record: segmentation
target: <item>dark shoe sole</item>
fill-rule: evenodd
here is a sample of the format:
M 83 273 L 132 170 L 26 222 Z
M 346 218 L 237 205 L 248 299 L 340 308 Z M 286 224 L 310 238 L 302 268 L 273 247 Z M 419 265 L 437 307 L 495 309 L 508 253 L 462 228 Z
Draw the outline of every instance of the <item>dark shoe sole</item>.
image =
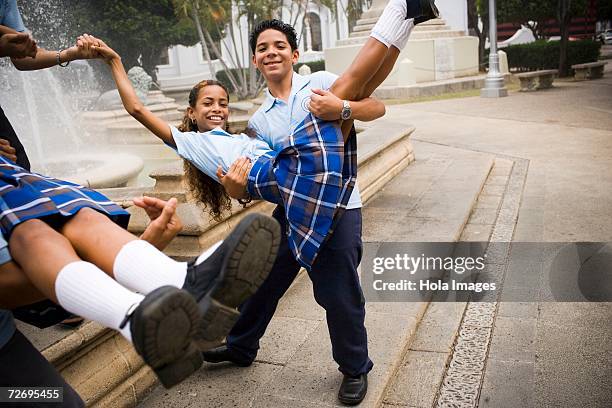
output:
M 348 406 L 352 406 L 360 404 L 363 400 L 363 398 L 358 400 L 357 400 L 342 398 L 339 397 L 338 400 L 343 404 Z
M 338 399 L 341 403 L 345 405 L 352 406 L 360 404 L 365 398 L 367 394 L 367 390 L 361 398 L 349 398 L 340 396 L 340 394 L 338 395 Z
M 164 387 L 169 388 L 181 382 L 199 368 L 203 361 L 200 353 L 193 340 L 201 321 L 201 316 L 197 304 L 191 295 L 186 292 L 173 287 L 166 286 L 157 289 L 146 296 L 139 306 L 130 323 L 134 346 L 144 360 L 154 371 Z
M 235 309 L 256 292 L 268 275 L 275 261 L 280 243 L 280 225 L 272 218 L 261 214 L 253 213 L 244 217 L 236 227 L 224 241 L 228 254 L 225 258 L 222 279 L 213 289 L 210 294 L 204 297 L 199 303 L 203 316 L 201 325 L 196 336 L 198 347 L 204 351 L 219 344 L 229 332 L 239 317 L 239 312 Z

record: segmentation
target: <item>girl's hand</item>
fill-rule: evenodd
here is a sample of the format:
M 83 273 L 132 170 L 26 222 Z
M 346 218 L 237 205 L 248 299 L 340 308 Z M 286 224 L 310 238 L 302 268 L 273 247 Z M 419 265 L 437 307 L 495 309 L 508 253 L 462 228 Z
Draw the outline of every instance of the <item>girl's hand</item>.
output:
M 233 163 L 226 174 L 224 174 L 221 166 L 218 167 L 217 172 L 217 177 L 229 196 L 235 199 L 246 198 L 248 195 L 246 190 L 248 179 L 248 174 L 252 165 L 250 159 L 246 157 L 241 157 Z
M 176 214 L 177 202 L 176 197 L 166 201 L 156 198 L 145 196 L 141 198 L 134 198 L 133 202 L 138 207 L 143 208 L 151 220 L 151 222 L 143 233 L 140 238 L 147 241 L 162 251 L 170 242 L 182 229 L 183 225 L 178 215 Z
M 99 39 L 96 40 L 92 47 L 96 51 L 100 58 L 104 59 L 108 64 L 113 60 L 119 60 L 121 59 L 120 55 L 106 44 L 106 43 Z
M 109 63 L 113 59 L 120 59 L 119 55 L 101 40 L 89 34 L 84 34 L 78 37 L 76 46 L 70 48 L 74 48 L 77 55 L 77 59 L 90 59 L 95 58 L 102 59 Z
M 64 59 L 69 61 L 85 59 L 89 59 L 98 58 L 98 56 L 95 52 L 92 47 L 92 46 L 96 37 L 90 36 L 87 34 L 83 34 L 77 38 L 76 44 L 66 50 L 62 51 Z

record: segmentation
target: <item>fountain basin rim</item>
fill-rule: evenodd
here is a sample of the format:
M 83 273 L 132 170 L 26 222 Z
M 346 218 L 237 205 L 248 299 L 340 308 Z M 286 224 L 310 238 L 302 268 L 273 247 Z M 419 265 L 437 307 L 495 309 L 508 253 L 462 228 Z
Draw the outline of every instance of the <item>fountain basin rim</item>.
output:
M 123 153 L 116 154 L 102 153 L 86 153 L 72 156 L 60 156 L 46 161 L 45 165 L 53 165 L 68 162 L 72 163 L 77 162 L 95 162 L 101 164 L 94 168 L 75 175 L 62 176 L 63 179 L 94 189 L 102 188 L 125 187 L 130 181 L 135 180 L 144 167 L 144 161 L 139 157 L 131 154 Z

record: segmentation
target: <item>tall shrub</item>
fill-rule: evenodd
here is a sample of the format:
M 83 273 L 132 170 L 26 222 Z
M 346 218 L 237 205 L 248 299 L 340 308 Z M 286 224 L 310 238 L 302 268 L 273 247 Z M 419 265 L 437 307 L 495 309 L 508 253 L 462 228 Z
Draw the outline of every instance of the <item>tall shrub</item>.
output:
M 543 69 L 559 69 L 560 47 L 560 42 L 540 40 L 532 43 L 509 46 L 503 49 L 507 53 L 509 66 L 520 71 L 531 71 Z M 568 42 L 568 66 L 584 63 L 597 61 L 600 53 L 601 44 L 596 41 L 590 40 Z

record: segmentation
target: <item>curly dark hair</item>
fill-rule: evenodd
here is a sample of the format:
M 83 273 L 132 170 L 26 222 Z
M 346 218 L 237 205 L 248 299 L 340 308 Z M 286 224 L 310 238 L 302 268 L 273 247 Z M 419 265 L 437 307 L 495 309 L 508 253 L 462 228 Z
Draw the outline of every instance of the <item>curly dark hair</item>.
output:
M 296 30 L 291 25 L 277 19 L 273 19 L 269 20 L 265 20 L 258 23 L 251 32 L 249 38 L 249 44 L 252 52 L 254 55 L 258 38 L 261 33 L 269 29 L 273 29 L 279 31 L 285 35 L 292 51 L 295 51 L 298 47 Z
M 205 208 L 208 208 L 211 216 L 215 221 L 220 221 L 224 212 L 231 210 L 231 199 L 228 195 L 223 187 L 218 181 L 203 173 L 192 163 L 186 160 L 183 160 L 185 176 L 186 176 L 188 187 L 193 196 L 203 204 Z M 226 92 L 229 101 L 229 93 L 224 85 L 217 81 L 213 80 L 203 80 L 196 84 L 189 93 L 189 105 L 195 109 L 200 90 L 207 86 L 215 85 L 220 87 Z M 199 131 L 197 124 L 191 120 L 186 109 L 181 123 L 177 129 L 183 132 Z M 228 130 L 228 123 L 226 120 L 226 130 Z

